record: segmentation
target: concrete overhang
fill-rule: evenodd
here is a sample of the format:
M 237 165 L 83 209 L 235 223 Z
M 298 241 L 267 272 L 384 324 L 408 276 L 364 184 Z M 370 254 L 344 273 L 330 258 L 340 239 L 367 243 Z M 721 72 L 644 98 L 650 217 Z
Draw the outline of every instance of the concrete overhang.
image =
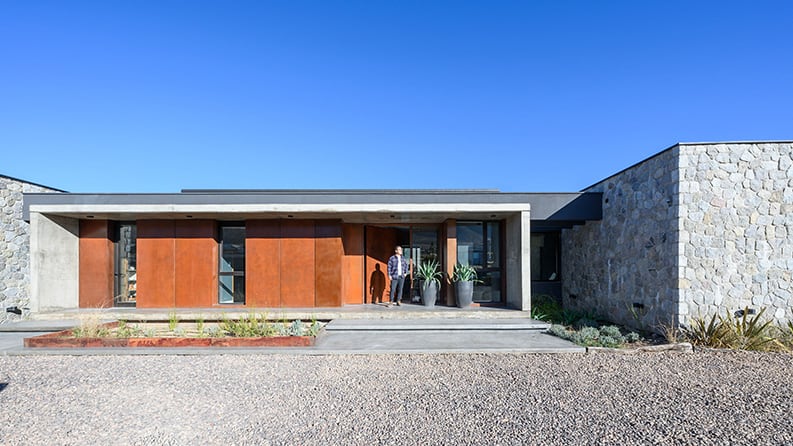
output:
M 31 212 L 67 217 L 121 220 L 154 219 L 205 219 L 232 220 L 280 218 L 336 218 L 351 222 L 376 223 L 412 222 L 421 223 L 441 222 L 449 218 L 466 219 L 502 219 L 520 212 L 531 212 L 531 218 L 575 220 L 600 219 L 600 194 L 574 193 L 552 194 L 520 193 L 505 193 L 489 190 L 417 191 L 346 191 L 187 191 L 177 194 L 46 194 L 32 193 L 24 195 L 24 219 L 29 221 Z

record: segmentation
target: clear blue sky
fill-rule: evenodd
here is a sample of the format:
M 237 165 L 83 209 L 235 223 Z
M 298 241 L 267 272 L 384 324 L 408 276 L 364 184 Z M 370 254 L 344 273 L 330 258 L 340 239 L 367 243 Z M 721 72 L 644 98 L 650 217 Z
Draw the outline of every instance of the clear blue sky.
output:
M 576 191 L 679 141 L 793 139 L 793 1 L 480 1 L 151 1 L 0 1 L 0 173 L 76 192 L 171 192 L 186 188 L 498 188 L 504 191 Z

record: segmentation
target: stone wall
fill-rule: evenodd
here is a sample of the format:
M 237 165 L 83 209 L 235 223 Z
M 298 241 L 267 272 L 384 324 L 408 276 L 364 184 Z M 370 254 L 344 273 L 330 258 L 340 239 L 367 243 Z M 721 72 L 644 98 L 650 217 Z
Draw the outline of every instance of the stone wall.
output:
M 680 314 L 707 317 L 716 312 L 725 315 L 745 307 L 766 308 L 766 314 L 780 322 L 793 319 L 793 285 L 790 280 L 793 269 L 793 143 L 732 143 L 724 144 L 680 145 L 680 216 L 681 220 L 680 245 Z
M 8 313 L 4 309 L 10 306 L 27 307 L 29 297 L 30 271 L 29 224 L 22 220 L 23 200 L 23 193 L 55 192 L 59 191 L 12 178 L 0 175 L 0 233 L 2 237 L 0 241 L 0 323 L 20 317 L 14 314 Z
M 563 303 L 565 307 L 594 312 L 614 322 L 634 327 L 651 329 L 661 324 L 675 323 L 678 312 L 678 213 L 677 200 L 679 172 L 678 163 L 679 148 L 675 146 L 613 176 L 593 186 L 585 192 L 603 192 L 603 217 L 601 221 L 590 222 L 562 232 Z

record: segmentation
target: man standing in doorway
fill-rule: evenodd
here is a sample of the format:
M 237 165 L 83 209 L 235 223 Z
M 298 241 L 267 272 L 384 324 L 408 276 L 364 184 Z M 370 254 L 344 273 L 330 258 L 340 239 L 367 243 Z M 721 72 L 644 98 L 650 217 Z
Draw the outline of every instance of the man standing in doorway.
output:
M 404 286 L 405 278 L 409 273 L 409 264 L 403 256 L 403 251 L 401 246 L 395 246 L 395 254 L 389 258 L 387 266 L 388 273 L 391 280 L 390 291 L 390 303 L 399 306 L 401 301 Z

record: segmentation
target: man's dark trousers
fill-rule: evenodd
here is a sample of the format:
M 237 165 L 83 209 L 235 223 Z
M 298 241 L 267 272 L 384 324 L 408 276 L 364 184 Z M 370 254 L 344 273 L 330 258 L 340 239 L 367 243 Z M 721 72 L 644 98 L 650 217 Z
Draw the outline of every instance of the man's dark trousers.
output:
M 393 303 L 397 303 L 401 302 L 403 290 L 405 278 L 404 276 L 395 279 L 391 278 L 390 293 L 390 301 Z

